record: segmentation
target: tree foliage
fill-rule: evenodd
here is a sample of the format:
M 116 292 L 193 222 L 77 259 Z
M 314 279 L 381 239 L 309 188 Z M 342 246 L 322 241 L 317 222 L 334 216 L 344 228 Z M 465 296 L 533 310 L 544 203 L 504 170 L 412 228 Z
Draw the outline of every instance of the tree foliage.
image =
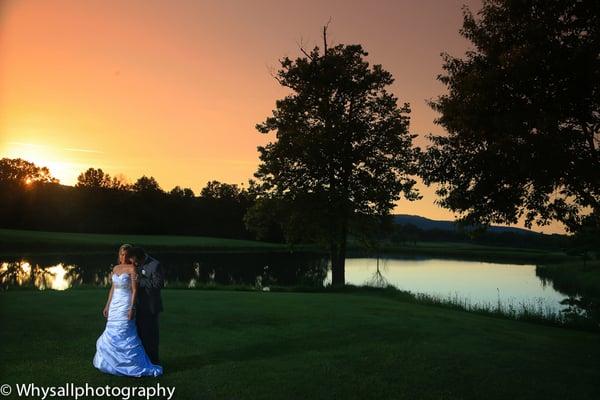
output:
M 112 177 L 101 169 L 90 168 L 78 175 L 76 187 L 95 189 L 104 189 L 127 190 L 132 189 L 123 176 L 117 175 Z
M 46 183 L 58 183 L 58 180 L 51 175 L 49 169 L 46 167 L 39 167 L 33 163 L 19 158 L 14 159 L 6 158 L 2 158 L 0 161 L 0 182 L 16 183 L 21 184 Z
M 182 188 L 179 186 L 175 186 L 170 192 L 171 195 L 180 198 L 193 198 L 196 196 L 191 188 Z
M 323 51 L 318 47 L 293 60 L 285 56 L 280 62 L 281 67 L 276 76 L 277 81 L 292 92 L 276 102 L 274 113 L 256 128 L 261 133 L 276 132 L 276 140 L 258 148 L 261 162 L 255 175 L 260 182 L 265 197 L 277 199 L 281 212 L 280 216 L 289 240 L 312 238 L 330 246 L 334 284 L 344 284 L 344 262 L 349 222 L 354 215 L 386 215 L 403 195 L 410 200 L 418 199 L 418 195 L 413 187 L 415 182 L 409 175 L 415 172 L 418 149 L 412 146 L 413 135 L 408 132 L 410 107 L 406 102 L 399 108 L 396 97 L 387 90 L 394 80 L 391 74 L 378 64 L 371 66 L 365 59 L 369 54 L 359 45 L 337 45 L 328 49 L 325 28 Z
M 224 183 L 217 181 L 213 180 L 208 182 L 205 187 L 201 189 L 200 197 L 208 199 L 220 199 L 237 200 L 241 196 L 242 192 L 241 188 L 236 184 L 232 184 Z
M 76 187 L 102 188 L 110 188 L 112 183 L 111 177 L 100 169 L 89 168 L 89 169 L 79 175 L 77 179 Z
M 421 173 L 426 184 L 438 183 L 439 204 L 460 214 L 464 223 L 515 223 L 523 216 L 527 227 L 547 224 L 553 220 L 562 221 L 572 232 L 589 225 L 600 226 L 600 2 L 593 0 L 564 1 L 526 0 L 485 0 L 477 18 L 465 6 L 463 27 L 459 32 L 475 46 L 461 59 L 443 53 L 445 73 L 437 78 L 447 86 L 448 92 L 429 104 L 442 115 L 435 121 L 447 130 L 448 135 L 429 136 L 433 143 L 427 150 Z
M 154 177 L 148 177 L 144 175 L 137 180 L 132 186 L 132 189 L 134 192 L 148 194 L 157 194 L 164 193 L 160 186 Z

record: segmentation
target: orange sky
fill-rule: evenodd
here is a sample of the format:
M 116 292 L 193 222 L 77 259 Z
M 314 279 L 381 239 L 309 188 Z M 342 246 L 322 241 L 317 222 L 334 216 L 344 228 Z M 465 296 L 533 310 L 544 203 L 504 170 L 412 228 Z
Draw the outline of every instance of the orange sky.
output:
M 474 12 L 480 8 L 481 0 L 329 1 L 214 1 L 0 0 L 0 157 L 20 157 L 48 167 L 63 184 L 73 184 L 81 171 L 93 166 L 114 174 L 122 173 L 132 181 L 144 174 L 154 176 L 166 191 L 177 185 L 191 187 L 196 193 L 211 179 L 232 183 L 246 183 L 258 165 L 257 147 L 274 138 L 260 134 L 253 127 L 271 113 L 275 100 L 287 94 L 268 73 L 277 68 L 279 57 L 299 55 L 297 43 L 303 42 L 309 48 L 319 43 L 321 28 L 331 16 L 330 43 L 360 43 L 368 50 L 371 63 L 380 63 L 397 78 L 391 90 L 412 108 L 411 131 L 420 135 L 416 144 L 424 147 L 426 133 L 444 133 L 433 121 L 436 115 L 424 102 L 444 92 L 444 86 L 434 78 L 441 72 L 441 51 L 460 56 L 469 45 L 457 32 L 462 22 L 461 5 L 467 3 Z M 417 202 L 400 201 L 394 212 L 420 215 L 436 219 L 453 219 L 452 213 L 433 204 L 434 190 L 420 185 L 425 199 Z M 564 232 L 559 224 L 533 230 L 548 232 Z

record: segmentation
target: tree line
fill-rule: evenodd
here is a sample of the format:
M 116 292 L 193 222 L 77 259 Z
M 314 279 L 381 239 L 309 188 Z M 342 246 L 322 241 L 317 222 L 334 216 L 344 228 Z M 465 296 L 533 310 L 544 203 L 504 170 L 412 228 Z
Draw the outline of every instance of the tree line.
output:
M 239 185 L 210 181 L 202 189 L 197 197 L 191 189 L 177 186 L 168 192 L 162 189 L 154 177 L 142 176 L 131 185 L 118 177 L 112 177 L 99 169 L 91 168 L 80 174 L 74 187 L 62 185 L 51 175 L 48 169 L 24 160 L 4 158 L 0 162 L 0 219 L 3 228 L 82 232 L 197 235 L 244 239 L 256 239 L 255 235 L 245 225 L 244 216 L 255 201 L 252 190 Z M 274 223 L 264 231 L 265 240 L 282 241 L 282 233 Z

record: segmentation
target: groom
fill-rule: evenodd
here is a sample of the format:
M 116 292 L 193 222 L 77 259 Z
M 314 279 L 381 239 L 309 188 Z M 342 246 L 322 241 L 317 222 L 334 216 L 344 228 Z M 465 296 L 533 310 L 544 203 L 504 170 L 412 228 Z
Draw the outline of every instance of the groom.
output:
M 136 265 L 138 277 L 138 290 L 136 306 L 136 322 L 138 334 L 145 350 L 150 359 L 153 364 L 159 364 L 159 353 L 158 349 L 159 341 L 159 331 L 158 320 L 159 312 L 163 311 L 163 305 L 160 291 L 164 284 L 164 278 L 160 263 L 155 259 L 150 256 L 140 247 L 133 247 L 133 257 Z

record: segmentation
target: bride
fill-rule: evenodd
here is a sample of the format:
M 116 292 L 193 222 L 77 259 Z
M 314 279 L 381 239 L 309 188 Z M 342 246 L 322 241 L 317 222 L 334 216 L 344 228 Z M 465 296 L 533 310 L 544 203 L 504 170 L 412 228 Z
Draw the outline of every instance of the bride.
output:
M 111 276 L 112 285 L 108 296 L 108 300 L 102 314 L 107 318 L 106 328 L 96 343 L 96 353 L 93 360 L 93 365 L 103 372 L 116 375 L 137 377 L 144 376 L 158 376 L 163 374 L 162 366 L 152 364 L 143 347 L 137 331 L 134 319 L 137 290 L 137 275 L 135 265 L 132 260 L 132 248 L 123 246 L 119 252 L 119 264 L 114 267 Z

